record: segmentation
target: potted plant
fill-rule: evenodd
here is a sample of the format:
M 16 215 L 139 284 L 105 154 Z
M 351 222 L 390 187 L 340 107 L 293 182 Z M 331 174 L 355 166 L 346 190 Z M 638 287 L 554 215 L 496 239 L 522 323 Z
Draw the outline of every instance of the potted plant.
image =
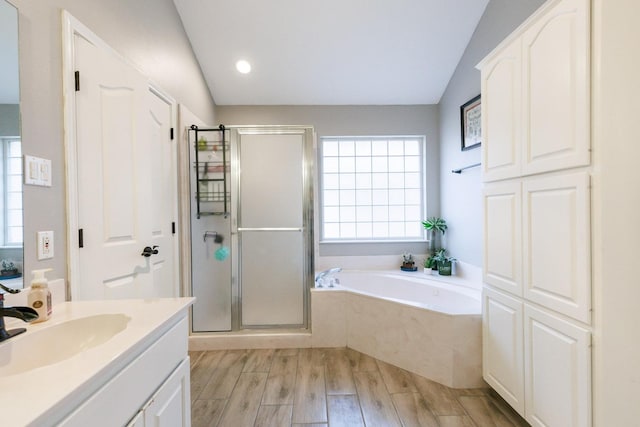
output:
M 443 218 L 437 217 L 428 217 L 422 224 L 428 233 L 429 249 L 431 253 L 434 253 L 438 247 L 441 247 L 441 237 L 444 236 L 447 226 L 446 222 Z
M 13 276 L 17 274 L 18 270 L 14 263 L 11 261 L 3 259 L 1 262 L 1 266 L 0 275 L 3 276 Z
M 401 256 L 403 256 L 403 262 L 401 268 L 401 270 L 406 271 L 416 271 L 418 267 L 415 267 L 415 262 L 412 254 L 410 253 L 405 253 Z
M 453 263 L 457 260 L 454 258 L 446 255 L 446 249 L 439 249 L 433 257 L 437 265 L 439 275 L 446 276 L 451 276 L 453 268 Z
M 429 256 L 424 260 L 424 273 L 427 274 L 435 274 L 436 271 L 437 273 L 437 263 L 434 257 L 436 255 L 434 254 L 433 254 Z

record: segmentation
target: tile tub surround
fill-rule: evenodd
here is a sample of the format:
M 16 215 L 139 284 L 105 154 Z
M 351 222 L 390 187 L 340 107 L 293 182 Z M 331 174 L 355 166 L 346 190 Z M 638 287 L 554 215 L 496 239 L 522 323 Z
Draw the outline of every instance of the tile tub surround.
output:
M 65 416 L 71 408 L 76 407 L 108 381 L 113 374 L 132 361 L 137 355 L 135 348 L 155 341 L 166 329 L 180 318 L 186 315 L 186 311 L 193 302 L 194 298 L 167 298 L 161 299 L 63 302 L 54 305 L 52 317 L 46 322 L 31 324 L 7 322 L 7 327 L 23 326 L 28 329 L 25 333 L 0 344 L 0 364 L 11 363 L 11 344 L 32 332 L 41 331 L 61 323 L 80 318 L 101 314 L 123 313 L 130 318 L 126 328 L 105 343 L 85 350 L 65 360 L 18 374 L 0 377 L 0 401 L 11 403 L 2 407 L 2 425 L 43 425 L 43 420 L 54 420 Z M 16 390 L 21 391 L 31 390 L 35 391 L 24 398 L 16 398 Z
M 475 314 L 454 315 L 446 314 L 397 302 L 355 293 L 343 287 L 332 289 L 312 289 L 312 346 L 317 347 L 348 347 L 453 388 L 470 388 L 487 386 L 482 379 L 481 315 L 480 308 Z

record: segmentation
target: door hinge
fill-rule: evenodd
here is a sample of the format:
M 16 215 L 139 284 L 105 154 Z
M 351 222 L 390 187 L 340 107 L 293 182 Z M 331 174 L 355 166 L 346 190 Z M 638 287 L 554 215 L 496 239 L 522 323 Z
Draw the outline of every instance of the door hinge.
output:
M 75 81 L 75 92 L 80 91 L 80 73 L 79 71 L 75 71 L 74 75 Z
M 83 248 L 84 247 L 83 236 L 83 229 L 79 229 L 78 232 L 78 236 L 79 248 Z
M 174 128 L 170 128 L 170 139 L 173 140 L 174 140 Z
M 175 222 L 172 222 L 171 226 L 172 232 L 172 234 L 176 234 L 176 229 Z

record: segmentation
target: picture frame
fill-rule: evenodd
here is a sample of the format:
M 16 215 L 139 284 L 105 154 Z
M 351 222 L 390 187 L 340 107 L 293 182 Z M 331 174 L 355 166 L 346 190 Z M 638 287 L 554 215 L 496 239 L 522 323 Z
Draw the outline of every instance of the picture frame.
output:
M 481 95 L 478 95 L 460 106 L 461 124 L 461 150 L 464 151 L 480 147 L 481 143 Z

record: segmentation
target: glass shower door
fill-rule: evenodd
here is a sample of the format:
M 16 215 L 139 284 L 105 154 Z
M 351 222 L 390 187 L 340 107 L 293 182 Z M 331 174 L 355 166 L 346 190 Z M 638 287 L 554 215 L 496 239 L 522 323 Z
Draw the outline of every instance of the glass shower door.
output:
M 310 128 L 289 129 L 275 128 L 238 129 L 238 203 L 237 210 L 239 323 L 241 328 L 294 327 L 307 327 L 308 285 L 311 261 L 310 214 L 312 203 L 308 162 Z

